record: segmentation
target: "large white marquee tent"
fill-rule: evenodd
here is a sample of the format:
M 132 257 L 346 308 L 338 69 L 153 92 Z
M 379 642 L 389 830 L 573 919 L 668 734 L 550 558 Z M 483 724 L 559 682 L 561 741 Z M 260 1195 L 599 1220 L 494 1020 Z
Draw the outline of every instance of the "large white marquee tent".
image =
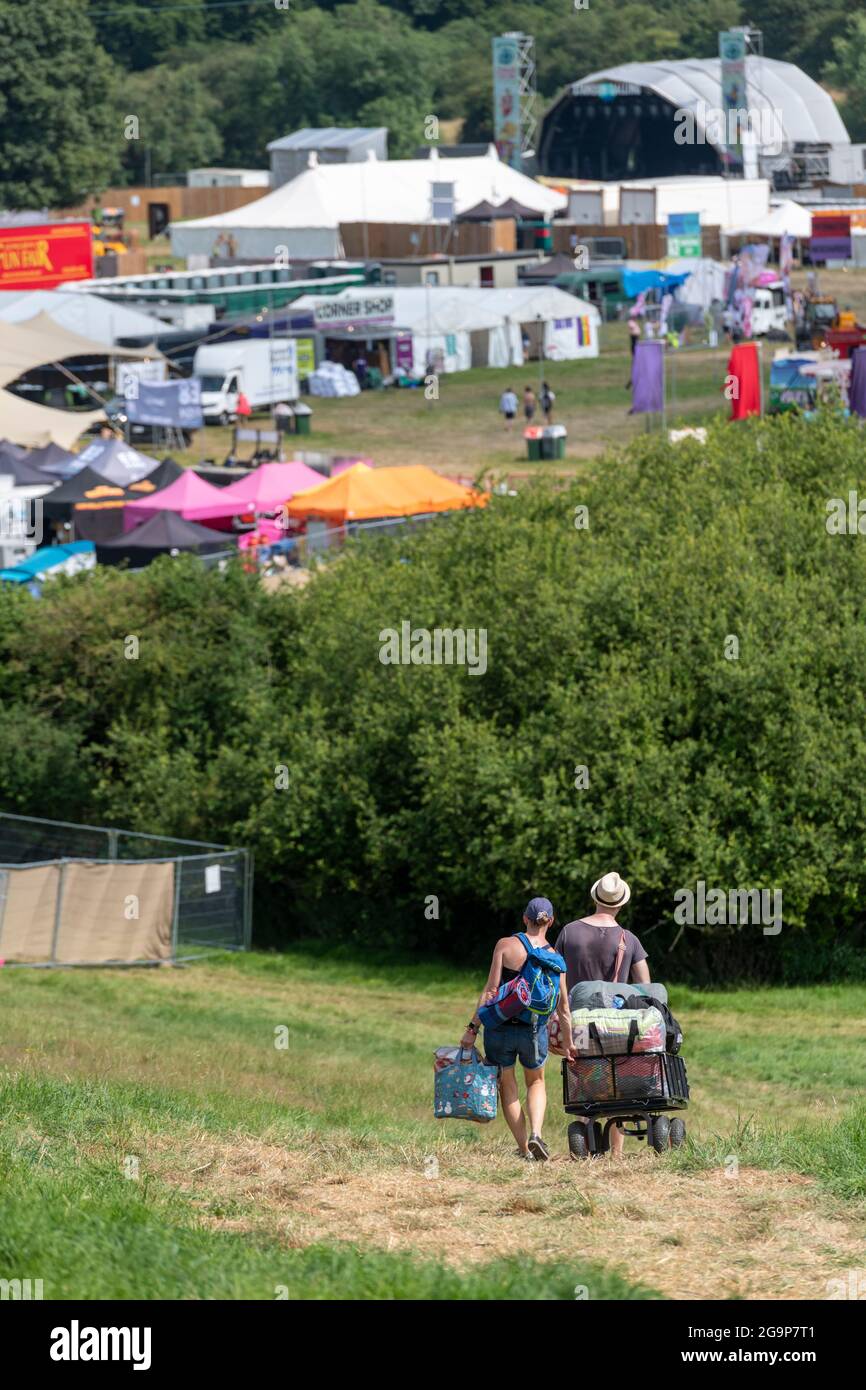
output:
M 290 260 L 342 256 L 340 224 L 359 223 L 407 224 L 448 223 L 438 196 L 434 207 L 434 184 L 452 184 L 455 216 L 486 200 L 497 207 L 511 198 L 541 216 L 550 216 L 566 207 L 566 197 L 502 163 L 493 151 L 481 156 L 448 159 L 378 160 L 329 165 L 314 162 L 296 178 L 242 208 L 216 216 L 171 223 L 173 255 L 211 254 L 218 236 L 231 235 L 237 243 L 236 255 L 243 259 L 271 260 L 279 247 L 286 246 Z

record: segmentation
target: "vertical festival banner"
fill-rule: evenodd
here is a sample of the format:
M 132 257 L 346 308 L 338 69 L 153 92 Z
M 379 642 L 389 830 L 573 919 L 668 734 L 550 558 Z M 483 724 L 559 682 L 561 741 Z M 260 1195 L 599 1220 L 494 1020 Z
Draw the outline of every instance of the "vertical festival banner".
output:
M 746 37 L 742 31 L 731 30 L 719 32 L 719 50 L 721 69 L 722 108 L 725 121 L 725 164 L 729 172 L 742 173 L 743 163 L 742 133 L 739 120 L 734 112 L 745 111 L 747 104 L 746 61 Z
M 520 171 L 522 165 L 521 132 L 520 60 L 517 42 L 507 34 L 493 38 L 493 89 L 494 111 L 494 139 L 501 161 Z

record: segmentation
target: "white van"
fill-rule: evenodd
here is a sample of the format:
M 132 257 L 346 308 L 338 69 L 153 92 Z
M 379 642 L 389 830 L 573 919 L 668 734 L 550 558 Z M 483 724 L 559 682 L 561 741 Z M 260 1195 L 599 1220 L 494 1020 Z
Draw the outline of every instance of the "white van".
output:
M 243 391 L 253 409 L 268 407 L 281 401 L 292 402 L 298 399 L 299 391 L 296 341 L 289 338 L 264 338 L 233 342 L 201 345 L 195 352 L 192 374 L 200 379 L 202 412 L 206 423 L 228 424 L 236 419 L 238 395 Z
M 752 310 L 752 335 L 756 337 L 765 336 L 771 332 L 787 333 L 787 320 L 784 290 L 781 280 L 755 289 Z

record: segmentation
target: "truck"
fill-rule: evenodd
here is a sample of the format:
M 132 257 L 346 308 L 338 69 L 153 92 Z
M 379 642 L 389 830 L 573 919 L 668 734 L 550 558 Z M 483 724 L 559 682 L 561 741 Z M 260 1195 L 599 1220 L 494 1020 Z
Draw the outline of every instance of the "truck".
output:
M 201 379 L 202 413 L 206 423 L 230 424 L 237 419 L 238 396 L 242 391 L 253 410 L 282 402 L 290 403 L 298 399 L 299 392 L 296 341 L 290 338 L 262 338 L 241 341 L 204 344 L 196 350 L 193 365 L 193 375 Z
M 800 349 L 818 349 L 826 343 L 827 333 L 838 327 L 840 317 L 837 301 L 832 297 L 808 293 L 803 299 L 801 309 L 796 325 L 796 346 Z
M 787 315 L 784 288 L 781 279 L 752 289 L 751 328 L 751 337 L 767 337 L 779 339 L 787 338 Z M 739 340 L 742 332 L 736 309 L 728 308 L 723 311 L 723 323 L 733 334 L 735 341 Z
M 797 327 L 797 344 L 810 348 L 829 348 L 842 360 L 848 359 L 856 348 L 866 345 L 866 328 L 858 322 L 856 314 L 849 309 L 840 310 L 835 300 L 825 297 L 807 297 L 804 303 L 801 319 Z

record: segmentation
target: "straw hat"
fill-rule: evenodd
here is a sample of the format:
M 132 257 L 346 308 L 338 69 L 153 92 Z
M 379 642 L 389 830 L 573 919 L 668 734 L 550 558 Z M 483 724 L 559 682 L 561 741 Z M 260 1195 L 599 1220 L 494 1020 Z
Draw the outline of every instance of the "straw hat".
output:
M 599 907 L 608 908 L 621 907 L 629 901 L 631 894 L 630 886 L 615 871 L 602 876 L 591 887 L 591 896 L 593 900 Z

